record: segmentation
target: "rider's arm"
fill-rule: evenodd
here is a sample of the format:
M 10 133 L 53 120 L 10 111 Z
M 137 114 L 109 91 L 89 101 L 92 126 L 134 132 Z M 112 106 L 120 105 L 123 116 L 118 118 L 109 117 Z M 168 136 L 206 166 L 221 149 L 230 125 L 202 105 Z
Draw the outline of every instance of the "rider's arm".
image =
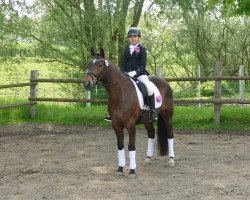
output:
M 124 73 L 126 72 L 127 58 L 126 53 L 126 49 L 122 57 L 120 70 L 123 74 Z
M 138 76 L 142 73 L 145 72 L 146 68 L 146 63 L 147 57 L 146 48 L 142 47 L 141 49 L 141 53 L 140 51 L 141 55 L 139 65 L 137 70 L 136 71 L 137 76 Z

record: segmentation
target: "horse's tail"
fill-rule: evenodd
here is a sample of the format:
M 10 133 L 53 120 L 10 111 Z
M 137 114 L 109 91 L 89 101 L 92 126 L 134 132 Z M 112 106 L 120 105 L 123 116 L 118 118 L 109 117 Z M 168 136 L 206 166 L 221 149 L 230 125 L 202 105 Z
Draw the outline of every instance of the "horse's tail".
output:
M 166 156 L 168 153 L 168 141 L 167 134 L 168 136 L 167 131 L 168 131 L 166 125 L 162 116 L 160 115 L 158 115 L 157 126 L 157 131 L 158 143 L 158 147 L 159 155 L 162 156 Z

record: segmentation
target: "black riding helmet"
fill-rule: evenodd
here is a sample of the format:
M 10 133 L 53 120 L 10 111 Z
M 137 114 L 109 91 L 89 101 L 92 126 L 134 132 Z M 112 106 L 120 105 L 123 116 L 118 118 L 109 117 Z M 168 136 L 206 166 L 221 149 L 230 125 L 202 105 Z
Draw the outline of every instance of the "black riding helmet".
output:
M 135 27 L 131 27 L 128 32 L 127 38 L 128 37 L 133 35 L 141 37 L 141 33 L 139 29 L 140 28 Z

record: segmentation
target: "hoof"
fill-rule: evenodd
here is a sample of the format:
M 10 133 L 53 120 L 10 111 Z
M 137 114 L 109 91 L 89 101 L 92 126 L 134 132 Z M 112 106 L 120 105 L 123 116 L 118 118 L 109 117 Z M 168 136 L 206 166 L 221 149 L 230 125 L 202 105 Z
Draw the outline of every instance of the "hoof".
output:
M 149 158 L 147 157 L 144 162 L 143 165 L 146 166 L 153 164 L 152 163 L 151 158 Z
M 123 176 L 125 174 L 122 172 L 116 171 L 115 174 L 115 176 Z
M 136 178 L 136 174 L 129 174 L 128 177 L 128 179 L 135 179 Z
M 123 167 L 118 166 L 120 167 L 118 169 L 115 173 L 115 176 L 120 176 L 124 175 L 123 172 Z
M 167 161 L 167 166 L 174 167 L 175 166 L 175 162 L 173 158 L 169 158 L 168 163 Z
M 129 179 L 132 179 L 136 178 L 136 174 L 134 169 L 130 169 L 130 172 L 128 176 Z

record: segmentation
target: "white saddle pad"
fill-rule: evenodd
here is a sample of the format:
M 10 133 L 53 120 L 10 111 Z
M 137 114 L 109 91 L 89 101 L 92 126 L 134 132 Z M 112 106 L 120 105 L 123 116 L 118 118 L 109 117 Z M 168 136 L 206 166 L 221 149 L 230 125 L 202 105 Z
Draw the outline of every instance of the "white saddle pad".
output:
M 144 102 L 143 96 L 137 85 L 134 80 L 130 78 L 132 81 L 136 89 L 138 99 L 140 107 L 143 110 L 149 110 L 149 106 L 146 106 Z M 162 98 L 160 93 L 158 89 L 155 85 L 156 84 L 152 84 L 155 86 L 151 89 L 153 89 L 155 97 L 155 108 L 157 108 L 161 107 L 162 103 L 162 99 L 164 98 Z

